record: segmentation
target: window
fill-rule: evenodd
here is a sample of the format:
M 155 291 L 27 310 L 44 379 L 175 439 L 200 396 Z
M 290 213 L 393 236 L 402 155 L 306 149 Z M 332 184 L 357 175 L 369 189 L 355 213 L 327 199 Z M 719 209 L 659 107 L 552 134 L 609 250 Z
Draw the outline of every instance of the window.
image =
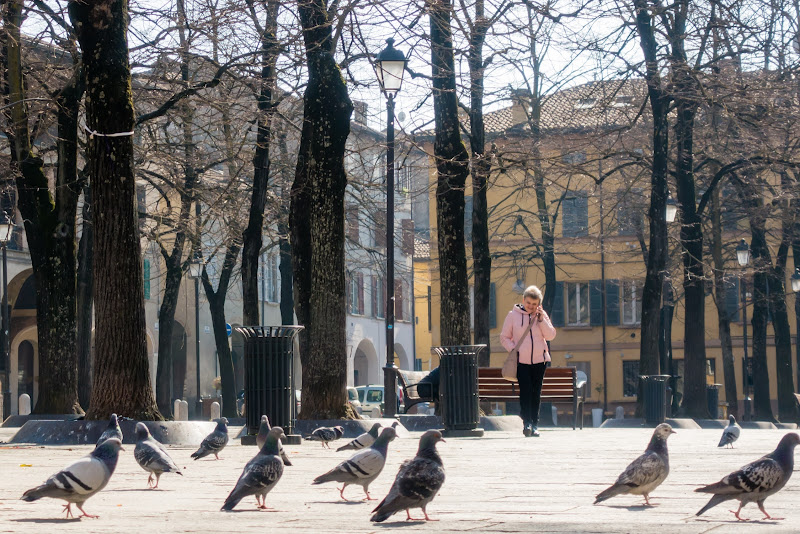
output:
M 366 394 L 367 402 L 375 403 L 379 403 L 383 402 L 383 392 L 379 390 L 369 389 Z
M 280 289 L 279 284 L 278 253 L 272 253 L 267 255 L 264 266 L 265 270 L 266 290 L 265 300 L 269 302 L 279 302 L 278 294 Z
M 585 162 L 587 158 L 586 154 L 583 152 L 571 152 L 563 155 L 562 160 L 563 163 L 569 165 L 577 165 Z
M 411 219 L 401 219 L 402 237 L 401 248 L 403 254 L 409 256 L 413 255 L 414 249 L 414 221 Z
M 613 102 L 611 103 L 611 107 L 619 108 L 631 106 L 633 103 L 633 96 L 616 96 Z
M 567 325 L 572 326 L 585 325 L 589 325 L 590 320 L 589 309 L 589 284 L 585 283 L 566 283 L 567 299 Z
M 563 199 L 562 206 L 562 233 L 563 237 L 575 237 L 586 236 L 588 233 L 588 197 L 584 194 L 570 194 Z
M 350 313 L 354 315 L 364 315 L 363 282 L 363 273 L 353 273 L 350 282 L 349 295 Z
M 386 211 L 380 210 L 375 212 L 373 214 L 375 225 L 372 232 L 373 238 L 373 246 L 378 247 L 385 247 L 387 238 L 386 227 Z
M 643 206 L 645 205 L 641 189 L 633 189 L 617 192 L 617 208 L 616 212 L 617 226 L 617 231 L 619 235 L 635 235 L 643 230 Z
M 422 371 L 422 360 L 418 358 L 415 358 L 414 363 L 414 371 Z
M 346 210 L 347 234 L 347 238 L 357 243 L 359 240 L 359 215 L 357 206 L 348 206 Z
M 620 282 L 621 296 L 621 312 L 622 324 L 627 325 L 637 325 L 641 323 L 642 297 L 642 285 L 639 281 L 629 280 L 624 280 Z
M 373 317 L 380 318 L 384 318 L 385 314 L 385 290 L 383 278 L 374 274 L 372 277 L 371 295 L 372 313 Z
M 396 175 L 396 183 L 397 191 L 401 193 L 409 193 L 411 190 L 411 182 L 412 176 L 411 169 L 408 165 L 404 165 L 397 168 L 395 175 Z
M 622 361 L 623 369 L 623 397 L 637 397 L 640 378 L 639 373 L 639 360 Z
M 597 101 L 597 98 L 583 98 L 578 100 L 574 107 L 576 109 L 590 109 L 594 107 Z

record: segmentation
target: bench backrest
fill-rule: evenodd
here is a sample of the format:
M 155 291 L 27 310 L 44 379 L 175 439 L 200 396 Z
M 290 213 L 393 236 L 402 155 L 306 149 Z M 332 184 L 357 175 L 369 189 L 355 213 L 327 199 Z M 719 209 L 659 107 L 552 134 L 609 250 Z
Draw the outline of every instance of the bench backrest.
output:
M 576 367 L 548 367 L 545 373 L 542 389 L 542 399 L 553 400 L 571 400 L 575 395 Z M 484 398 L 495 397 L 502 397 L 519 394 L 518 384 L 506 380 L 501 376 L 502 369 L 496 368 L 480 367 L 478 371 L 479 383 L 479 396 Z

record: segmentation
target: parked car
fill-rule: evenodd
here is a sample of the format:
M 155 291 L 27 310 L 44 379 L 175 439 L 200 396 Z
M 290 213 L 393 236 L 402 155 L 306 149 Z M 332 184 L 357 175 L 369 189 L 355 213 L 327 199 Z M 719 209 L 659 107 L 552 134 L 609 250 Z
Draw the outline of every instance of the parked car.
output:
M 365 386 L 357 386 L 358 398 L 361 405 L 361 413 L 368 415 L 371 415 L 373 407 L 380 407 L 382 414 L 384 410 L 384 385 L 367 385 Z M 399 396 L 396 400 L 397 404 L 397 413 L 402 413 L 402 406 Z
M 347 387 L 348 402 L 351 406 L 353 410 L 360 414 L 362 413 L 362 408 L 357 389 L 354 387 Z

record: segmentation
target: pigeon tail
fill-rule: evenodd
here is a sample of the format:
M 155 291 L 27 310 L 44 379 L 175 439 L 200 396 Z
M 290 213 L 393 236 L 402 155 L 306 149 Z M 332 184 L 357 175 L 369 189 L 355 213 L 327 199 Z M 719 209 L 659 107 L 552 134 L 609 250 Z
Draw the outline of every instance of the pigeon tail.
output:
M 710 509 L 725 501 L 730 500 L 735 498 L 735 496 L 729 495 L 714 495 L 705 506 L 698 511 L 695 515 L 699 516 Z M 694 491 L 700 491 L 699 489 Z
M 597 504 L 613 497 L 621 494 L 626 493 L 630 490 L 630 486 L 626 485 L 619 485 L 615 484 L 600 493 L 596 497 L 594 504 Z
M 221 506 L 221 511 L 232 511 L 241 501 L 243 497 L 233 496 L 235 495 L 230 495 L 226 500 L 222 507 Z

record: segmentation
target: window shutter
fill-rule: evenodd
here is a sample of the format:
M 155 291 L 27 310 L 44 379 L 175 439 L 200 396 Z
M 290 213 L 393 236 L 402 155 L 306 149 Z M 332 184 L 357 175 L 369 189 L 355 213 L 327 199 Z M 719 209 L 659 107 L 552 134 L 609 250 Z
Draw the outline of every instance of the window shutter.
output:
M 143 261 L 143 270 L 144 292 L 144 299 L 148 301 L 151 297 L 150 293 L 151 288 L 150 277 L 150 260 L 145 258 Z
M 606 324 L 610 326 L 615 326 L 620 325 L 619 280 L 606 280 Z
M 352 314 L 352 306 L 351 277 L 346 274 L 346 309 L 348 314 Z
M 489 328 L 493 329 L 497 327 L 496 292 L 496 287 L 495 283 L 490 283 L 489 308 Z
M 402 284 L 400 280 L 395 280 L 395 304 L 394 302 L 395 318 L 397 320 L 404 320 L 403 313 L 404 306 L 403 305 L 403 299 Z
M 401 221 L 402 233 L 402 251 L 404 255 L 411 256 L 414 251 L 414 221 L 411 219 L 404 219 Z
M 564 313 L 563 290 L 564 292 L 563 282 L 555 282 L 555 297 L 553 307 L 550 313 L 550 316 L 554 326 L 564 326 Z
M 357 206 L 350 206 L 346 208 L 347 234 L 347 238 L 357 243 L 359 239 L 359 231 L 358 210 Z
M 586 236 L 588 233 L 588 196 L 582 195 L 576 198 L 576 236 Z
M 464 228 L 465 242 L 472 242 L 473 211 L 473 200 L 472 196 L 465 196 Z
M 380 247 L 386 247 L 386 213 L 383 211 L 378 211 L 374 213 L 375 224 L 374 233 L 375 242 L 375 246 Z
M 740 291 L 739 280 L 738 278 L 734 278 L 725 282 L 725 306 L 729 320 L 735 322 L 740 320 L 739 301 L 739 295 Z
M 576 233 L 575 226 L 576 226 L 575 213 L 575 197 L 568 197 L 563 200 L 562 205 L 562 237 L 575 237 Z
M 358 303 L 358 315 L 364 315 L 364 292 L 363 273 L 358 273 L 357 276 Z
M 589 282 L 590 308 L 590 325 L 595 326 L 602 325 L 602 289 L 600 280 L 593 280 Z

